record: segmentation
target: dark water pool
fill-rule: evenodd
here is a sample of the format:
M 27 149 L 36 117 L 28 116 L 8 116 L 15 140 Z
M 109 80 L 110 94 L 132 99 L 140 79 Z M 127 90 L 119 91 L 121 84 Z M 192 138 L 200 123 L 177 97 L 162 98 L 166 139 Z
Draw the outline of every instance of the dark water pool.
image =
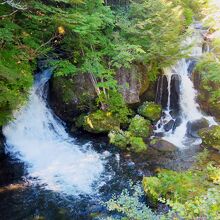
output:
M 95 137 L 82 134 L 78 136 L 77 142 L 83 144 L 91 140 L 95 150 L 101 153 L 108 152 L 106 167 L 106 172 L 110 174 L 111 178 L 105 180 L 105 184 L 101 186 L 98 193 L 92 196 L 86 195 L 81 195 L 77 197 L 71 196 L 67 196 L 53 192 L 54 191 L 45 190 L 44 186 L 34 186 L 27 181 L 26 176 L 27 176 L 25 164 L 8 154 L 1 154 L 0 165 L 0 219 L 3 220 L 42 219 L 51 220 L 64 220 L 71 219 L 75 220 L 94 219 L 95 213 L 107 214 L 105 209 L 100 203 L 100 201 L 106 201 L 114 194 L 120 193 L 124 188 L 128 187 L 129 180 L 137 181 L 141 181 L 143 176 L 147 176 L 154 175 L 157 168 L 165 168 L 177 170 L 181 170 L 189 168 L 195 160 L 195 156 L 200 149 L 196 147 L 173 153 L 169 153 L 159 152 L 150 148 L 149 148 L 147 153 L 141 156 L 120 153 L 114 147 L 107 144 L 107 140 L 102 137 Z

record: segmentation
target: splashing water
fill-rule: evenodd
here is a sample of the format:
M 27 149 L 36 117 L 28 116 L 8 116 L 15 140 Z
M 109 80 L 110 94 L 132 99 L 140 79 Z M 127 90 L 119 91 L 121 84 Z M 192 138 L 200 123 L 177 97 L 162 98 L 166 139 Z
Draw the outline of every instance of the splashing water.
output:
M 203 39 L 202 34 L 200 29 L 196 30 L 196 27 L 193 27 L 194 29 L 191 37 L 187 38 L 183 44 L 188 45 L 194 44 L 190 55 L 190 59 L 183 59 L 179 60 L 176 64 L 169 68 L 164 68 L 164 74 L 166 77 L 168 85 L 167 87 L 168 93 L 167 104 L 167 108 L 163 110 L 164 115 L 157 124 L 156 127 L 155 133 L 164 133 L 163 139 L 168 141 L 174 144 L 180 148 L 185 148 L 190 143 L 186 135 L 187 131 L 187 123 L 192 122 L 199 119 L 204 118 L 208 120 L 210 125 L 217 124 L 212 117 L 207 117 L 200 111 L 198 103 L 196 102 L 197 92 L 194 87 L 193 83 L 190 78 L 191 70 L 191 66 L 195 60 L 202 56 L 202 47 Z M 178 76 L 180 80 L 179 97 L 179 102 L 180 110 L 179 117 L 181 118 L 181 122 L 179 126 L 174 130 L 176 131 L 171 130 L 166 132 L 164 127 L 166 123 L 170 121 L 175 119 L 171 113 L 171 81 L 174 74 Z M 198 137 L 190 144 L 199 144 L 201 141 Z
M 15 157 L 25 162 L 27 166 L 27 170 L 30 181 L 39 184 L 43 184 L 46 189 L 57 191 L 70 195 L 77 195 L 80 193 L 90 194 L 94 191 L 95 184 L 97 187 L 97 181 L 104 170 L 104 162 L 99 154 L 92 150 L 90 145 L 88 144 L 81 146 L 74 144 L 75 140 L 67 134 L 61 121 L 55 117 L 46 104 L 45 97 L 45 84 L 51 76 L 49 69 L 36 77 L 35 84 L 31 91 L 28 104 L 14 115 L 16 119 L 3 128 L 3 133 L 6 138 L 6 150 Z

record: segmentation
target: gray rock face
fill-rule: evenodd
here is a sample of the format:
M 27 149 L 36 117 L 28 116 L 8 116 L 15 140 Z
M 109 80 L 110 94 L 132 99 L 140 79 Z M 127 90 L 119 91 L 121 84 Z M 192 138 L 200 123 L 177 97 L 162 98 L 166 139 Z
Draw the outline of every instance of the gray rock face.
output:
M 178 148 L 173 144 L 167 141 L 160 138 L 155 138 L 150 141 L 150 146 L 158 150 L 158 151 L 167 152 L 172 152 L 177 150 Z
M 172 129 L 174 132 L 176 128 L 180 126 L 182 121 L 181 117 L 177 117 L 175 120 L 175 122 Z
M 174 120 L 170 120 L 169 122 L 164 125 L 164 130 L 167 132 L 173 129 L 173 127 L 175 123 L 175 121 Z
M 70 122 L 73 120 L 73 117 L 77 116 L 84 112 L 92 111 L 95 106 L 95 102 L 96 94 L 94 87 L 93 87 L 88 74 L 82 74 L 69 77 L 58 77 L 54 78 L 50 81 L 49 98 L 49 102 L 54 111 L 59 117 L 65 121 Z
M 204 118 L 200 119 L 199 119 L 192 122 L 188 122 L 187 125 L 187 134 L 190 136 L 195 138 L 199 138 L 198 131 L 204 128 L 208 128 L 209 126 L 209 125 L 208 121 Z
M 49 102 L 52 108 L 57 115 L 62 119 L 67 122 L 72 122 L 73 118 L 85 112 L 89 112 L 93 111 L 96 106 L 95 100 L 97 96 L 94 88 L 90 79 L 89 74 L 79 74 L 74 76 L 66 77 L 56 77 L 52 78 L 50 82 L 49 97 Z M 148 90 L 149 86 L 149 81 L 147 75 L 147 66 L 141 65 L 133 64 L 130 69 L 120 68 L 116 73 L 116 79 L 120 86 L 122 94 L 127 104 L 135 104 L 140 102 L 140 96 L 144 94 Z
M 140 102 L 140 96 L 148 89 L 149 85 L 149 81 L 146 72 L 147 72 L 147 68 L 145 66 L 141 65 L 134 65 L 129 69 L 122 68 L 118 70 L 116 74 L 116 78 L 121 88 L 121 92 L 127 104 L 134 104 Z

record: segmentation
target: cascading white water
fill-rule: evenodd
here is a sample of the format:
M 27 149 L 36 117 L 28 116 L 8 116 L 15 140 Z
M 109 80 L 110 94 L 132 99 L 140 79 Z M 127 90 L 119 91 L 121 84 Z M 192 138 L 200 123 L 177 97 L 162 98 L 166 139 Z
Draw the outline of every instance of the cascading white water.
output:
M 175 65 L 169 68 L 164 68 L 164 75 L 166 76 L 168 84 L 167 88 L 168 92 L 168 96 L 167 107 L 164 111 L 164 115 L 158 123 L 157 122 L 155 133 L 160 133 L 160 132 L 164 133 L 164 139 L 172 143 L 181 148 L 185 148 L 188 144 L 186 135 L 187 131 L 187 123 L 203 118 L 205 118 L 209 121 L 210 125 L 216 124 L 213 118 L 204 116 L 202 112 L 200 111 L 198 103 L 196 103 L 197 92 L 194 88 L 192 80 L 191 82 L 189 69 L 193 61 L 193 59 L 197 59 L 202 56 L 202 47 L 203 39 L 202 34 L 200 28 L 196 29 L 197 24 L 196 23 L 192 30 L 192 36 L 186 39 L 184 43 L 185 45 L 189 45 L 194 44 L 190 55 L 190 59 L 182 59 L 178 61 Z M 179 99 L 181 124 L 174 130 L 176 131 L 171 130 L 167 133 L 164 128 L 165 124 L 171 120 L 175 120 L 171 114 L 170 108 L 171 98 L 171 79 L 174 74 L 179 76 L 180 80 L 180 90 Z M 200 140 L 194 140 L 194 144 L 198 144 Z
M 26 163 L 28 174 L 30 181 L 34 181 L 38 184 L 43 184 L 46 189 L 57 191 L 70 195 L 77 195 L 80 193 L 91 193 L 94 191 L 93 184 L 97 181 L 104 169 L 104 163 L 100 155 L 90 148 L 89 144 L 82 146 L 74 144 L 74 139 L 67 134 L 61 122 L 57 119 L 56 119 L 51 111 L 47 106 L 44 96 L 44 87 L 50 76 L 50 71 L 48 70 L 42 73 L 35 82 L 35 84 L 30 94 L 29 101 L 25 107 L 15 114 L 15 119 L 2 129 L 6 139 L 6 150 L 15 157 Z

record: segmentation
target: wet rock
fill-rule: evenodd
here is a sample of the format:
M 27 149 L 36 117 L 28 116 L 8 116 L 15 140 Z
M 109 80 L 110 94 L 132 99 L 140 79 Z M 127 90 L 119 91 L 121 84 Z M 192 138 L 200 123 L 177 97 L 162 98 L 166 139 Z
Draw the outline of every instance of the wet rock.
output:
M 146 152 L 147 150 L 147 145 L 144 141 L 143 138 L 139 137 L 133 136 L 131 132 L 127 131 L 118 130 L 114 130 L 110 132 L 108 136 L 109 138 L 109 142 L 119 148 L 123 150 L 127 150 L 135 153 L 139 153 Z
M 191 60 L 187 61 L 189 62 L 189 65 L 187 70 L 189 74 L 190 72 L 190 75 L 193 71 L 196 65 L 196 60 L 189 59 Z
M 187 123 L 187 134 L 190 136 L 195 138 L 199 138 L 199 136 L 198 131 L 204 128 L 208 128 L 209 127 L 209 123 L 207 119 L 203 118 L 201 119 L 200 119 L 190 122 Z
M 207 147 L 211 147 L 215 149 L 220 150 L 220 126 L 216 125 L 215 125 L 213 126 L 212 126 L 208 128 L 201 129 L 198 133 L 202 140 L 202 144 Z
M 121 130 L 119 130 L 113 131 L 115 130 L 112 131 L 108 134 L 109 140 L 110 143 L 116 146 L 121 149 L 126 149 L 129 144 L 129 140 L 131 135 L 130 132 L 125 132 Z
M 74 117 L 78 116 L 83 112 L 94 111 L 96 108 L 96 102 L 95 104 L 96 94 L 95 89 L 91 86 L 91 82 L 88 74 L 79 74 L 79 75 L 68 77 L 56 77 L 52 78 L 50 82 L 49 97 L 49 103 L 54 111 L 56 115 L 57 115 L 63 120 L 67 122 L 72 122 Z
M 157 84 L 157 88 L 156 103 L 157 103 L 161 104 L 163 109 L 166 109 L 167 108 L 168 96 L 168 92 L 167 87 L 168 89 L 168 84 L 167 77 L 164 75 L 160 76 L 159 76 Z
M 79 128 L 81 126 L 85 130 L 92 133 L 107 133 L 112 130 L 118 130 L 120 126 L 120 121 L 110 113 L 99 110 L 98 111 L 91 113 L 85 116 L 81 116 L 83 117 L 79 119 L 78 124 Z
M 129 127 L 128 131 L 129 130 L 133 136 L 140 137 L 144 137 L 142 138 L 148 137 L 150 136 L 152 128 L 151 129 L 151 124 L 149 120 L 147 120 L 141 116 L 140 115 L 136 115 L 134 118 L 133 117 L 129 126 Z
M 171 120 L 167 123 L 164 125 L 164 130 L 167 132 L 173 129 L 173 127 L 175 123 L 175 121 L 173 119 Z
M 160 119 L 162 111 L 162 109 L 161 105 L 157 104 L 153 102 L 144 102 L 138 109 L 138 113 L 142 116 L 152 121 L 156 121 Z
M 175 131 L 175 129 L 181 125 L 182 121 L 181 117 L 177 117 L 175 120 L 175 122 L 173 126 L 173 129 L 171 130 Z
M 146 152 L 148 147 L 146 143 L 144 142 L 143 138 L 139 137 L 135 137 L 131 136 L 130 139 L 130 149 L 132 152 L 139 153 Z
M 172 152 L 177 150 L 178 148 L 173 144 L 167 141 L 160 138 L 155 138 L 150 141 L 150 146 L 158 150 L 158 151 L 167 152 Z
M 180 107 L 179 104 L 179 100 L 180 96 L 179 98 L 180 90 L 180 82 L 181 80 L 179 75 L 175 74 L 174 74 L 171 79 L 171 90 L 170 105 L 170 109 L 174 110 L 175 112 L 179 112 Z

